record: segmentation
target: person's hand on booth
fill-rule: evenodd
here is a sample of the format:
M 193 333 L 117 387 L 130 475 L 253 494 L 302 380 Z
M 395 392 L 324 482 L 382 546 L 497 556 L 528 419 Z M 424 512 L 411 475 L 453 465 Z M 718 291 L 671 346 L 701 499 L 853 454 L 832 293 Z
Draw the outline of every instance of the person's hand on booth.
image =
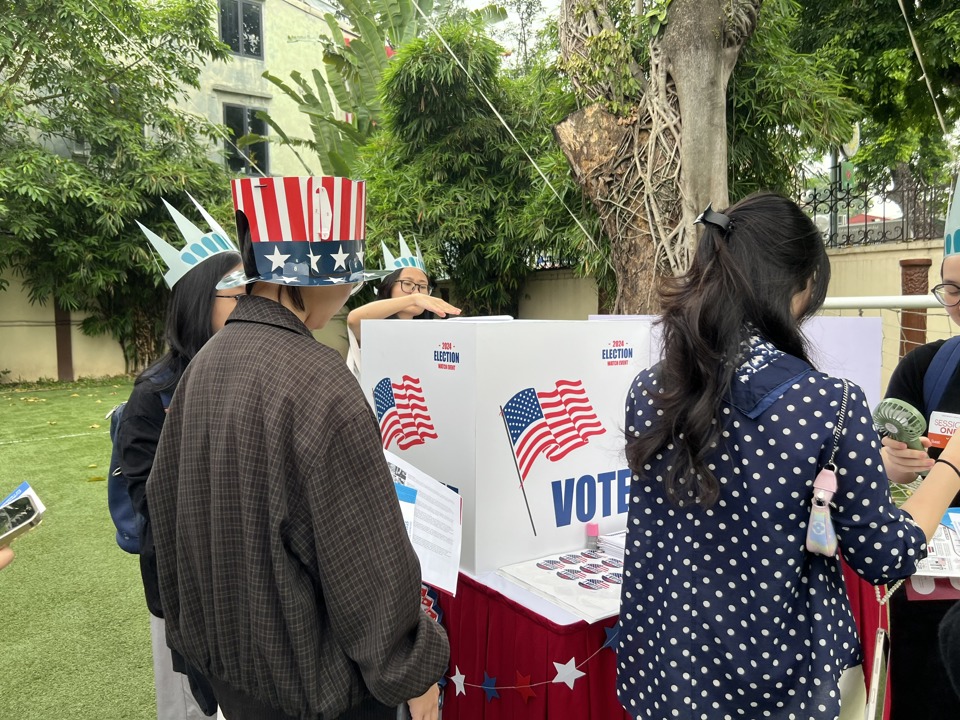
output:
M 890 437 L 882 437 L 881 455 L 888 478 L 892 483 L 899 484 L 909 483 L 915 481 L 920 473 L 929 471 L 934 466 L 934 460 L 928 456 L 927 449 L 930 445 L 930 441 L 925 435 L 919 438 L 924 450 L 916 450 L 908 447 L 906 443 L 895 440 Z
M 439 298 L 422 292 L 414 292 L 371 302 L 354 309 L 348 314 L 347 321 L 349 327 L 359 342 L 361 337 L 361 321 L 368 319 L 385 319 L 389 318 L 408 319 L 420 315 L 427 310 L 442 318 L 452 315 L 461 315 L 461 309 Z
M 14 554 L 12 550 L 8 547 L 2 547 L 0 550 L 0 569 L 4 568 L 12 562 L 14 558 Z
M 439 686 L 435 683 L 422 695 L 407 702 L 410 710 L 412 720 L 438 720 L 439 714 Z
M 460 315 L 461 310 L 439 297 L 417 293 L 409 296 L 410 302 L 406 310 L 409 312 L 419 314 L 418 310 L 427 311 L 431 312 L 442 318 L 452 315 Z

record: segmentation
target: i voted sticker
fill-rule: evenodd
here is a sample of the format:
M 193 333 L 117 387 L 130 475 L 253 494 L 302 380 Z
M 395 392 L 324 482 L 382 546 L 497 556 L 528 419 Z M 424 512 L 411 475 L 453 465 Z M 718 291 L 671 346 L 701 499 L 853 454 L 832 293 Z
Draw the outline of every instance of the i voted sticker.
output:
M 623 562 L 616 558 L 606 558 L 601 562 L 605 565 L 612 568 L 623 568 Z
M 563 579 L 572 580 L 577 580 L 582 579 L 586 577 L 586 575 L 577 569 L 566 569 L 557 572 L 557 576 Z
M 537 563 L 537 567 L 546 570 L 557 570 L 564 567 L 563 563 L 558 560 L 551 559 L 541 560 L 541 561 Z
M 609 588 L 610 585 L 599 579 L 590 578 L 582 581 L 578 584 L 583 588 L 591 590 L 601 590 Z
M 586 573 L 593 574 L 600 574 L 608 570 L 604 565 L 597 563 L 592 563 L 590 564 L 586 564 L 581 566 L 581 570 Z
M 603 580 L 609 583 L 618 585 L 622 584 L 622 573 L 607 573 L 602 576 Z
M 559 560 L 566 564 L 578 564 L 585 559 L 579 554 L 569 554 L 567 555 L 560 556 Z

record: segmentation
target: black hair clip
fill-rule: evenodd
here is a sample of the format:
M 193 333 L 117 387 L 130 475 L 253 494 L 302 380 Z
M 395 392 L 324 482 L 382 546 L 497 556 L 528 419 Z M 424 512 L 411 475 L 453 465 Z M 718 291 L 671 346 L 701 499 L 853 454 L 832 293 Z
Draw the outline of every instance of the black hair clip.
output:
M 706 208 L 695 220 L 695 224 L 708 224 L 713 225 L 725 233 L 729 232 L 732 227 L 732 220 L 725 214 L 714 211 L 710 203 Z

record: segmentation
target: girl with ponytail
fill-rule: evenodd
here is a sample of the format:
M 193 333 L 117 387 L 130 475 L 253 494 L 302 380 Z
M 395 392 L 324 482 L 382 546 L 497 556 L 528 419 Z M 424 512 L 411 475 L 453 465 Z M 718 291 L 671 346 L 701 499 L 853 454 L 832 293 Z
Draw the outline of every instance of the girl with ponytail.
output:
M 633 472 L 619 630 L 619 696 L 625 708 L 637 718 L 715 718 L 738 717 L 824 720 L 840 717 L 840 677 L 844 670 L 858 668 L 863 660 L 838 557 L 815 554 L 805 549 L 816 475 L 830 462 L 836 425 L 843 416 L 836 457 L 838 488 L 833 498 L 832 518 L 842 555 L 856 572 L 877 585 L 912 575 L 950 499 L 960 488 L 960 476 L 941 465 L 928 476 L 929 490 L 900 509 L 892 502 L 880 457 L 880 446 L 861 387 L 814 371 L 800 324 L 822 307 L 830 277 L 829 261 L 818 228 L 793 202 L 773 193 L 750 196 L 721 213 L 708 208 L 697 220 L 704 228 L 688 272 L 661 285 L 663 360 L 639 375 L 631 386 L 626 403 L 626 456 Z M 960 443 L 946 449 L 960 466 Z

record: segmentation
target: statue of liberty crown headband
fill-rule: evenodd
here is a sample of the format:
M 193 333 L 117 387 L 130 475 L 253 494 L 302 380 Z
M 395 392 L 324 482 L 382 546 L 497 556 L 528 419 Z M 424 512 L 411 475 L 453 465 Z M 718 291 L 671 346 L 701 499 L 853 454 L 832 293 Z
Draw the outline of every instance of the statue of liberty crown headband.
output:
M 381 243 L 384 261 L 384 269 L 385 273 L 389 273 L 399 269 L 410 267 L 419 269 L 426 274 L 426 267 L 418 244 L 415 240 L 416 254 L 412 254 L 406 243 L 402 234 L 398 233 L 400 250 L 400 255 L 395 258 L 385 243 Z
M 164 204 L 177 226 L 187 244 L 179 251 L 141 223 L 137 223 L 167 268 L 163 278 L 170 289 L 193 268 L 202 262 L 224 252 L 240 252 L 229 236 L 211 215 L 193 197 L 188 195 L 212 230 L 205 233 L 164 200 Z
M 944 256 L 960 255 L 960 178 L 958 178 L 955 188 L 953 197 L 949 207 L 945 226 L 944 245 Z

